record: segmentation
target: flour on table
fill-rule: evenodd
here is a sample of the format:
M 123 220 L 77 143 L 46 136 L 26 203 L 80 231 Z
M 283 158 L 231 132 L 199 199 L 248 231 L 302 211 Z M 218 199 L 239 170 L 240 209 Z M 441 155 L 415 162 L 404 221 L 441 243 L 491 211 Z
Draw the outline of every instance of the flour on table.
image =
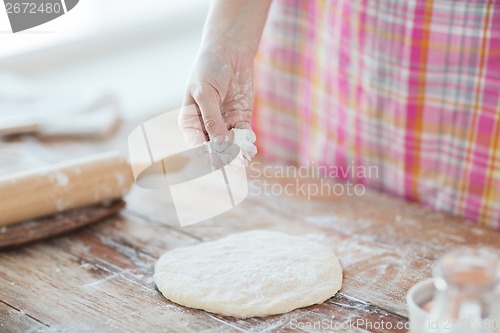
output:
M 207 242 L 192 246 L 175 249 L 162 255 L 155 265 L 154 282 L 166 298 L 181 305 L 239 318 L 258 317 L 284 313 L 300 308 L 323 302 L 337 293 L 342 283 L 342 268 L 336 255 L 326 246 L 302 237 L 294 236 L 272 231 L 257 230 L 232 235 L 216 241 Z

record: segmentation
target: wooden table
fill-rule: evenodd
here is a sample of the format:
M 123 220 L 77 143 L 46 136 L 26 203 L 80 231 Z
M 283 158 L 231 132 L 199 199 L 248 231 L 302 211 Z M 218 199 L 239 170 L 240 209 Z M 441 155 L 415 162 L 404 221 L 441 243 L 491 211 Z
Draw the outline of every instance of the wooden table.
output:
M 180 228 L 168 192 L 135 187 L 126 198 L 128 206 L 121 214 L 67 235 L 21 248 L 0 253 L 0 332 L 301 332 L 305 331 L 388 332 L 404 332 L 407 321 L 406 292 L 415 283 L 430 276 L 433 262 L 440 256 L 455 246 L 481 244 L 500 250 L 500 233 L 465 223 L 459 219 L 425 209 L 374 191 L 367 191 L 363 196 L 318 196 L 309 199 L 300 195 L 291 197 L 258 195 L 253 193 L 238 207 L 210 221 Z M 251 229 L 269 229 L 310 237 L 327 244 L 338 254 L 344 269 L 344 283 L 340 292 L 322 304 L 271 317 L 239 320 L 183 307 L 168 301 L 157 290 L 152 279 L 154 263 L 161 254 L 176 247 L 191 245 Z M 71 152 L 75 155 L 83 155 L 96 149 L 94 144 L 55 141 L 43 144 L 51 152 Z M 99 146 L 99 151 L 117 145 L 123 148 L 124 135 L 119 135 L 114 141 Z M 261 165 L 248 170 L 255 186 L 263 186 L 264 179 L 255 176 Z M 296 180 L 280 178 L 265 180 L 282 184 Z

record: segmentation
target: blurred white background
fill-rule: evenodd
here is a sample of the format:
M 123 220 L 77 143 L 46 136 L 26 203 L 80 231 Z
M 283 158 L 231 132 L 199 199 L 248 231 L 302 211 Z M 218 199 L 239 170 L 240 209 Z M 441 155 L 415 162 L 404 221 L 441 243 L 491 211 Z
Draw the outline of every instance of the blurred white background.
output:
M 0 4 L 0 74 L 7 73 L 17 75 L 28 80 L 35 86 L 54 91 L 60 89 L 78 91 L 90 87 L 114 94 L 121 102 L 125 116 L 142 119 L 146 117 L 180 107 L 184 88 L 200 40 L 204 19 L 208 8 L 209 0 L 185 0 L 181 1 L 165 0 L 81 0 L 73 10 L 55 20 L 23 32 L 12 34 L 4 6 Z

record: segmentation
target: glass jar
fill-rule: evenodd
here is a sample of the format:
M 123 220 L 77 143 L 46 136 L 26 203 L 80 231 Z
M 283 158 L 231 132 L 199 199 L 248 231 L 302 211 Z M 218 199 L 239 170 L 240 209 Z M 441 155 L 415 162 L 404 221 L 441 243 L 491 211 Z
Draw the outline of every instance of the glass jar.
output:
M 500 278 L 499 257 L 489 250 L 484 248 L 468 248 L 464 247 L 455 250 L 442 257 L 436 264 L 433 271 L 436 291 L 432 304 L 430 313 L 424 327 L 424 332 L 435 333 L 500 333 L 500 299 L 499 282 Z

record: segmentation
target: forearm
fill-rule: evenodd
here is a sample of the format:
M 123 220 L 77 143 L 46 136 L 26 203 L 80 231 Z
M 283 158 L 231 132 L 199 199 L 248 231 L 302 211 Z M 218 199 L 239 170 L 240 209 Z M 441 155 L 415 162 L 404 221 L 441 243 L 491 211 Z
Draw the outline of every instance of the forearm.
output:
M 271 2 L 271 0 L 212 0 L 210 8 L 204 29 L 202 47 L 209 48 L 218 45 L 230 45 L 246 49 L 255 55 L 257 51 L 260 40 Z

